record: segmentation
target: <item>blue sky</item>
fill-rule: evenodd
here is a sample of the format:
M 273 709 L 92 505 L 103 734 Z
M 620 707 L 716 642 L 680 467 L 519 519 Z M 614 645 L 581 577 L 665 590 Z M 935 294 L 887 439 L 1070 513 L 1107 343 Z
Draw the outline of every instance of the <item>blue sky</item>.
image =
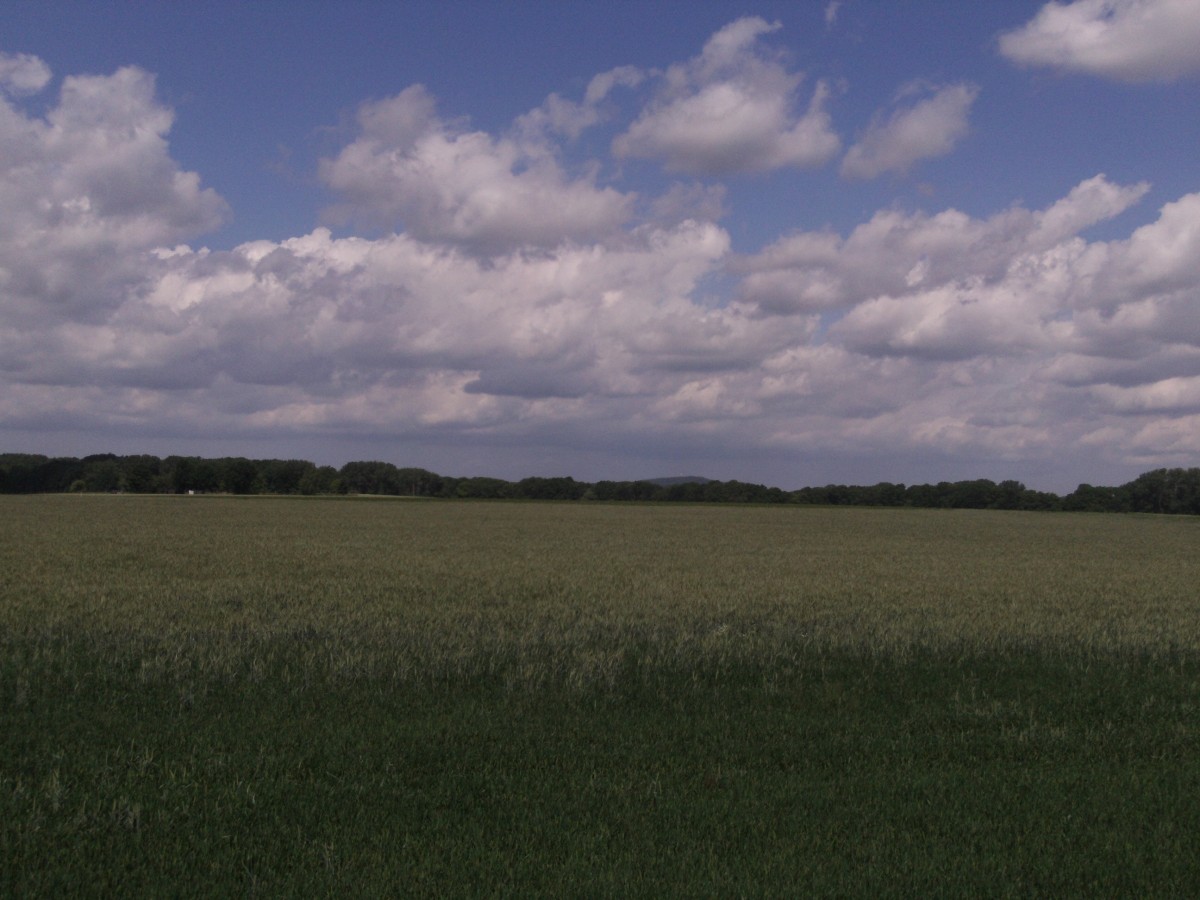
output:
M 587 481 L 693 472 L 785 486 L 993 477 L 1064 492 L 1081 482 L 1120 483 L 1149 468 L 1200 462 L 1200 0 L 1081 0 L 1071 3 L 524 3 L 30 3 L 14 0 L 0 14 L 0 285 L 0 449 L 76 455 L 104 451 L 300 457 L 333 464 L 373 457 L 459 475 L 569 474 Z

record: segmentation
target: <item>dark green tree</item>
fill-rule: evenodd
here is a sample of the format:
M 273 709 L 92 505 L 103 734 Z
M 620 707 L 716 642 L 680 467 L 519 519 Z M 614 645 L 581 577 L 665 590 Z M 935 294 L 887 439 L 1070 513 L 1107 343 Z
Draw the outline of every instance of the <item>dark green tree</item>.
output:
M 394 464 L 380 461 L 356 461 L 345 464 L 339 472 L 339 478 L 346 493 L 397 495 L 402 493 L 399 471 Z
M 218 461 L 218 466 L 221 488 L 229 493 L 243 495 L 255 493 L 258 489 L 258 469 L 254 462 L 245 458 L 226 458 Z
M 307 495 L 338 493 L 338 471 L 331 466 L 314 466 L 301 477 L 298 485 L 299 493 Z
M 258 477 L 264 491 L 271 494 L 293 494 L 300 493 L 300 484 L 305 475 L 316 468 L 310 461 L 294 460 L 263 460 L 258 462 Z

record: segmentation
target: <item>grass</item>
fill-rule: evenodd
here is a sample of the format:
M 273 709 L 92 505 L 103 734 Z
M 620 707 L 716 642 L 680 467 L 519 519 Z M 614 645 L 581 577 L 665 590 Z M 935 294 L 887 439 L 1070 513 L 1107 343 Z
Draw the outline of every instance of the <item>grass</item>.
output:
M 1189 895 L 1200 889 L 1197 729 L 1200 713 L 1200 522 L 1193 518 L 907 510 L 373 502 L 342 500 L 49 496 L 0 498 L 0 895 L 364 895 L 638 896 Z

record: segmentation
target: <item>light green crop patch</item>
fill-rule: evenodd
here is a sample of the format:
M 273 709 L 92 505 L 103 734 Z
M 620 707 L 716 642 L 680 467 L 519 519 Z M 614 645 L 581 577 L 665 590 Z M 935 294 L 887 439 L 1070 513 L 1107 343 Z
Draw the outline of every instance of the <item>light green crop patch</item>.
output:
M 580 683 L 605 680 L 619 663 L 678 670 L 744 666 L 771 668 L 798 654 L 844 651 L 902 656 L 914 651 L 1002 652 L 1009 648 L 1152 652 L 1200 649 L 1200 523 L 1193 518 L 1008 512 L 671 506 L 368 502 L 313 500 L 105 496 L 0 497 L 0 571 L 5 576 L 0 622 L 9 636 L 85 636 L 97 642 L 146 646 L 147 675 L 181 666 L 228 667 L 249 653 L 278 653 L 285 643 L 300 664 L 319 662 L 333 674 L 435 680 L 504 671 L 509 678 Z

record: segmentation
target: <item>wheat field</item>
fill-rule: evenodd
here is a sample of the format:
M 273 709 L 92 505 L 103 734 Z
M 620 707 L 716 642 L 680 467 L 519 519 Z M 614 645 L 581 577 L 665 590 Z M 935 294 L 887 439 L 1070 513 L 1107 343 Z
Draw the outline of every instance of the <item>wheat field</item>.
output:
M 336 499 L 57 495 L 0 498 L 0 707 L 6 720 L 0 769 L 0 894 L 215 893 L 415 895 L 782 895 L 794 890 L 841 895 L 1121 893 L 1176 895 L 1196 886 L 1196 725 L 1200 710 L 1200 519 L 1181 517 L 887 509 Z

